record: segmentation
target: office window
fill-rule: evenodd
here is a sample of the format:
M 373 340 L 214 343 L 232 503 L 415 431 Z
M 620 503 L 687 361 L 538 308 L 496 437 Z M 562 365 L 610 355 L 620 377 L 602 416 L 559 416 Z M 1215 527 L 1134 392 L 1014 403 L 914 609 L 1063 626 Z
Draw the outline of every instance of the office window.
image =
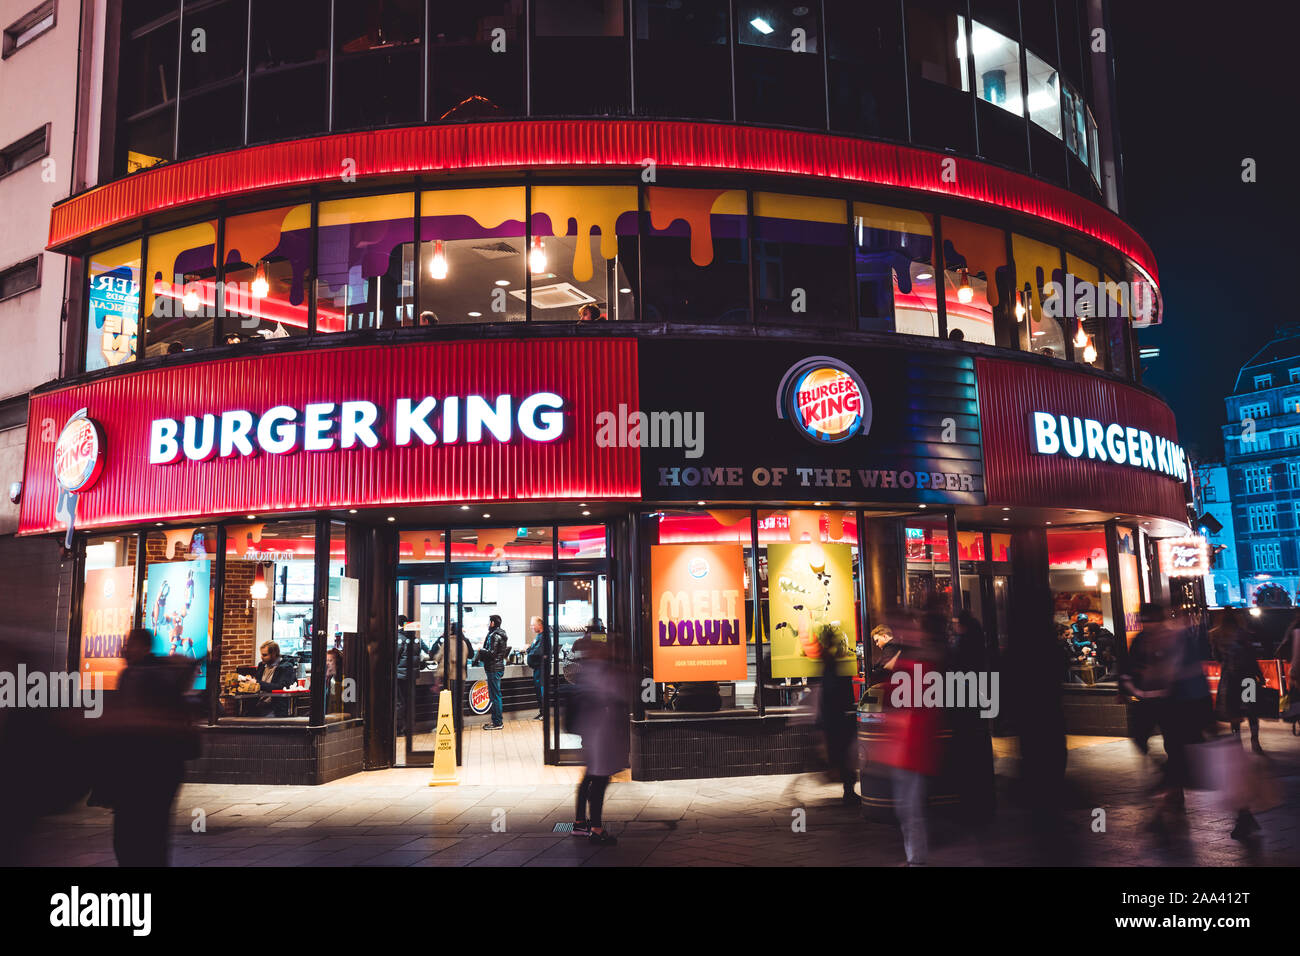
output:
M 640 115 L 716 119 L 731 119 L 731 59 L 728 25 L 729 5 L 727 0 L 694 0 L 690 3 L 665 3 L 660 0 L 636 0 L 634 7 L 635 36 L 636 110 Z M 689 70 L 680 68 L 687 63 L 691 64 Z
M 1272 374 L 1264 374 L 1254 376 L 1254 386 L 1256 390 L 1266 389 L 1271 387 L 1272 383 Z
M 1291 461 L 1286 464 L 1287 469 L 1288 487 L 1292 489 L 1300 489 L 1300 462 L 1296 461 Z
M 449 4 L 438 4 L 431 22 L 429 77 L 429 119 L 433 121 L 482 119 L 523 115 L 525 99 L 525 18 L 523 4 L 506 0 L 459 0 Z
M 145 355 L 151 357 L 212 346 L 215 321 L 218 314 L 216 282 L 217 224 L 215 219 L 148 237 L 145 296 L 146 333 Z
M 523 187 L 451 189 L 422 192 L 420 230 L 421 252 L 419 325 L 524 321 L 525 315 L 527 244 L 525 233 L 525 192 Z
M 340 130 L 406 124 L 420 121 L 422 112 L 422 49 L 425 3 L 421 0 L 372 0 L 366 3 L 336 2 L 334 15 L 335 61 L 333 127 Z
M 1269 466 L 1256 466 L 1243 469 L 1246 494 L 1262 493 L 1272 490 L 1271 471 Z
M 1067 82 L 1063 87 L 1063 95 L 1065 126 L 1065 141 L 1067 146 L 1085 165 L 1089 165 L 1089 155 L 1088 132 L 1086 120 L 1086 108 L 1082 95 Z
M 532 189 L 529 264 L 532 275 L 531 321 L 582 321 L 589 317 L 596 320 L 629 321 L 635 318 L 637 287 L 637 220 L 638 198 L 636 187 L 537 186 Z
M 630 69 L 623 0 L 533 0 L 533 43 L 531 49 L 532 112 L 536 115 L 626 115 L 630 106 Z
M 1300 446 L 1300 430 L 1292 429 L 1288 429 L 1283 434 L 1285 448 L 1292 448 Z
M 3 58 L 6 59 L 54 27 L 56 22 L 56 9 L 54 0 L 47 0 L 7 27 L 4 32 L 3 47 Z
M 912 139 L 918 144 L 975 153 L 975 128 L 970 91 L 966 37 L 967 21 L 949 8 L 955 5 L 942 0 L 906 0 L 906 28 Z
M 225 149 L 243 144 L 245 67 L 247 54 L 247 29 L 248 9 L 246 0 L 223 0 L 217 3 L 186 0 L 182 17 L 181 80 L 179 119 L 179 155 L 187 156 Z
M 972 21 L 970 49 L 977 95 L 981 99 L 1018 116 L 1023 116 L 1023 95 L 1020 77 L 1019 44 L 1014 40 L 978 22 Z M 966 36 L 963 28 L 958 37 L 959 58 L 965 59 Z M 964 23 L 964 18 L 958 16 L 959 23 Z
M 1030 51 L 1026 51 L 1027 79 L 1028 96 L 1027 103 L 1031 120 L 1038 126 L 1059 139 L 1062 135 L 1061 120 L 1061 99 L 1059 75 L 1053 67 Z
M 1259 505 L 1252 505 L 1248 507 L 1248 520 L 1249 530 L 1253 532 L 1277 530 L 1277 505 L 1273 503 Z
M 1262 571 L 1280 570 L 1281 565 L 1280 552 L 1280 542 L 1269 542 L 1257 543 L 1252 546 L 1255 570 Z
M 754 193 L 754 263 L 757 321 L 787 322 L 846 325 L 850 312 L 846 237 L 847 207 L 843 200 L 758 192 Z
M 898 95 L 906 70 L 901 11 L 898 4 L 865 4 L 857 0 L 824 0 L 831 129 L 901 140 L 907 138 L 907 106 L 905 97 Z
M 174 159 L 174 144 L 179 44 L 179 9 L 175 3 L 126 5 L 123 10 L 117 112 L 118 127 L 115 142 L 115 170 L 121 176 Z
M 1300 529 L 1300 500 L 1293 502 L 1293 528 Z
M 37 256 L 9 267 L 0 272 L 0 301 L 40 287 L 41 257 Z
M 1240 407 L 1240 417 L 1243 422 L 1249 419 L 1254 420 L 1269 417 L 1269 403 L 1255 403 L 1257 404 L 1244 405 Z
M 138 357 L 139 305 L 141 267 L 141 244 L 139 240 L 91 254 L 87 266 L 87 319 L 84 369 L 90 371 L 133 361 Z
M 1300 368 L 1292 368 L 1288 370 L 1288 381 L 1293 384 L 1299 382 L 1300 382 Z
M 249 93 L 248 134 L 251 143 L 317 133 L 327 128 L 329 88 L 328 76 L 330 0 L 253 0 L 251 14 L 250 84 Z
M 414 245 L 414 194 L 402 193 L 321 202 L 318 215 L 316 300 L 318 316 L 317 329 L 322 332 L 389 327 L 414 323 L 415 250 Z
M 48 155 L 50 124 L 46 124 L 0 150 L 0 178 L 34 163 Z
M 646 206 L 642 227 L 642 273 L 644 284 L 643 319 L 657 322 L 749 322 L 747 199 L 745 190 L 685 189 L 651 186 L 645 190 Z
M 823 71 L 819 5 L 793 0 L 781 0 L 758 3 L 751 0 L 739 0 L 734 4 L 736 11 L 736 43 L 735 50 L 737 119 L 743 122 L 757 122 L 806 127 L 825 127 L 825 82 Z
M 293 207 L 283 207 L 227 218 L 225 226 L 225 265 L 223 289 L 224 312 L 221 344 L 234 344 L 262 339 L 305 335 L 308 330 L 307 274 L 311 263 L 311 212 L 309 203 Z M 340 326 L 342 317 L 323 306 L 319 326 L 329 326 L 331 318 Z
M 854 203 L 854 234 L 855 276 L 858 293 L 858 329 L 870 331 L 888 331 L 933 337 L 938 335 L 937 296 L 933 260 L 933 224 L 929 214 L 865 203 Z

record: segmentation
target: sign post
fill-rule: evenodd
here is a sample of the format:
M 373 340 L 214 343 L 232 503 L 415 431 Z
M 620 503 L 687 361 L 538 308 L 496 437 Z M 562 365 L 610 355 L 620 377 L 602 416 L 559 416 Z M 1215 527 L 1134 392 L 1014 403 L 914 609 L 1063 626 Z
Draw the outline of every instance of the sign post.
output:
M 435 735 L 435 749 L 433 777 L 428 786 L 458 785 L 459 781 L 456 765 L 455 748 L 455 735 L 452 718 L 452 693 L 445 689 L 440 692 L 437 725 Z

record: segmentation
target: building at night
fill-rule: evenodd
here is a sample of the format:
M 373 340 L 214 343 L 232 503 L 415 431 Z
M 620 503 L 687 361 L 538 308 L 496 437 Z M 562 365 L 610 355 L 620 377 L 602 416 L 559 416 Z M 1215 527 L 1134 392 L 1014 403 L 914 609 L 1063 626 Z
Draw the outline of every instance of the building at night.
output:
M 1289 603 L 1296 603 L 1300 585 L 1300 326 L 1279 327 L 1274 337 L 1239 370 L 1232 393 L 1224 399 L 1228 424 L 1223 427 L 1226 466 L 1228 471 L 1243 599 L 1252 606 L 1261 588 L 1267 588 L 1263 603 L 1279 600 L 1283 591 Z
M 1221 462 L 1197 462 L 1195 468 L 1196 476 L 1197 514 L 1201 516 L 1210 515 L 1218 524 L 1218 530 L 1203 523 L 1197 531 L 1205 537 L 1214 554 L 1213 566 L 1205 576 L 1205 600 L 1209 606 L 1225 606 L 1235 604 L 1241 600 L 1241 581 L 1237 561 L 1237 542 L 1233 517 L 1233 508 L 1228 467 Z
M 632 775 L 652 779 L 802 771 L 815 757 L 797 703 L 828 665 L 858 676 L 871 656 L 870 630 L 911 609 L 970 610 L 985 626 L 990 651 L 1058 645 L 1060 628 L 1081 619 L 1131 637 L 1141 601 L 1166 594 L 1155 541 L 1187 533 L 1187 464 L 1171 410 L 1139 381 L 1135 326 L 1161 320 L 1156 257 L 1125 220 L 1107 8 L 1101 0 L 907 0 L 895 4 L 628 0 L 369 0 L 109 0 L 86 54 L 99 71 L 82 121 L 99 136 L 96 185 L 52 205 L 47 246 L 74 269 L 58 377 L 31 392 L 28 418 L 57 423 L 53 444 L 28 433 L 19 533 L 30 541 L 72 541 L 67 570 L 34 600 L 68 590 L 66 666 L 115 682 L 124 630 L 149 627 L 157 650 L 202 659 L 203 750 L 192 779 L 313 784 L 367 768 L 431 763 L 436 745 L 432 696 L 445 676 L 456 701 L 456 750 L 486 745 L 487 688 L 481 667 L 417 668 L 416 658 L 482 640 L 498 614 L 513 652 L 503 678 L 506 717 L 537 713 L 532 669 L 521 660 L 536 616 L 553 637 L 542 719 L 526 726 L 546 763 L 574 762 L 579 742 L 561 712 L 575 661 L 603 644 L 627 667 Z M 1100 733 L 1124 722 L 1104 666 L 1060 660 L 1068 727 Z M 275 641 L 293 676 L 258 685 L 265 642 Z

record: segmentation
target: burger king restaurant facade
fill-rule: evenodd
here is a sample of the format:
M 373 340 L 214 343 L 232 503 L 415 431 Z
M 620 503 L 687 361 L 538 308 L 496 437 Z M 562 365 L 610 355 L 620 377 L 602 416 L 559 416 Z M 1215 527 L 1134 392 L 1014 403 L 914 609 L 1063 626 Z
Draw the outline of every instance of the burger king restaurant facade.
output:
M 1106 208 L 1026 175 L 962 159 L 967 176 L 947 179 L 942 154 L 839 137 L 707 123 L 522 121 L 336 135 L 225 154 L 167 164 L 100 187 L 54 208 L 50 246 L 82 263 L 81 310 L 66 344 L 76 368 L 31 396 L 28 440 L 19 532 L 65 543 L 74 595 L 68 614 L 67 666 L 114 686 L 121 638 L 132 625 L 151 629 L 157 650 L 198 660 L 204 742 L 193 780 L 314 784 L 366 769 L 431 763 L 437 744 L 433 690 L 452 690 L 457 754 L 479 730 L 486 695 L 475 667 L 445 682 L 410 662 L 442 654 L 458 631 L 477 649 L 495 612 L 520 658 L 537 616 L 553 636 L 536 743 L 548 763 L 581 760 L 562 707 L 578 640 L 606 641 L 627 671 L 632 776 L 655 779 L 804 771 L 816 757 L 799 702 L 827 665 L 860 678 L 873 661 L 869 631 L 905 609 L 969 610 L 984 624 L 992 666 L 1019 641 L 1055 645 L 1057 626 L 1079 617 L 1131 638 L 1140 602 L 1166 596 L 1155 540 L 1186 534 L 1186 463 L 1171 410 L 1137 381 L 1132 315 L 1105 302 L 1061 311 L 1051 288 L 1073 278 L 1156 293 L 1155 263 L 1140 238 Z M 1061 664 L 1068 726 L 1077 732 L 1114 732 L 1113 691 Z M 294 666 L 293 683 L 270 695 L 248 685 L 269 639 Z M 504 676 L 507 716 L 535 712 L 533 668 L 513 657 Z M 355 157 L 355 180 L 337 182 L 335 154 Z M 652 181 L 640 161 L 651 150 L 660 160 Z

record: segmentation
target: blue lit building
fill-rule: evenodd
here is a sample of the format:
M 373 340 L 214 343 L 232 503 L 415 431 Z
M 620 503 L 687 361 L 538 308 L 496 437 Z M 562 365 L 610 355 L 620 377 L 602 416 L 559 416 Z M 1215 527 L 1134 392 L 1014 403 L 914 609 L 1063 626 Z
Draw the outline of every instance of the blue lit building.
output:
M 1214 565 L 1205 577 L 1205 594 L 1207 603 L 1213 606 L 1226 606 L 1241 601 L 1241 583 L 1237 554 L 1237 545 L 1228 467 L 1222 462 L 1199 462 L 1195 464 L 1196 484 L 1196 510 L 1198 515 L 1209 515 L 1220 524 L 1218 532 L 1203 526 L 1201 530 L 1215 553 Z

